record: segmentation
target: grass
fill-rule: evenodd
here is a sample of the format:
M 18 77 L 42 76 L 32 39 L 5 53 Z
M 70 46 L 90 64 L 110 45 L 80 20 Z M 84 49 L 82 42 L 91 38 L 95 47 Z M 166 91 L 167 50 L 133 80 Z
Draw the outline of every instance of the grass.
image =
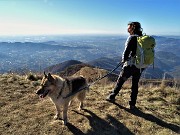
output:
M 117 97 L 116 103 L 112 103 L 105 101 L 105 98 L 114 87 L 114 83 L 101 84 L 97 84 L 90 87 L 90 91 L 87 95 L 84 110 L 78 112 L 78 106 L 76 100 L 69 109 L 68 113 L 69 119 L 69 124 L 66 126 L 63 125 L 61 120 L 53 120 L 55 113 L 55 109 L 53 104 L 47 97 L 41 101 L 35 93 L 39 83 L 39 81 L 28 81 L 25 76 L 21 76 L 14 74 L 7 74 L 3 75 L 0 75 L 0 113 L 0 134 L 5 135 L 12 135 L 10 134 L 19 135 L 62 135 L 81 135 L 85 134 L 90 135 L 131 135 L 135 134 L 140 135 L 161 135 L 180 134 L 180 90 L 174 88 L 148 85 L 140 86 L 137 103 L 138 110 L 133 111 L 129 110 L 128 102 L 130 97 L 130 83 L 125 84 L 122 90 Z

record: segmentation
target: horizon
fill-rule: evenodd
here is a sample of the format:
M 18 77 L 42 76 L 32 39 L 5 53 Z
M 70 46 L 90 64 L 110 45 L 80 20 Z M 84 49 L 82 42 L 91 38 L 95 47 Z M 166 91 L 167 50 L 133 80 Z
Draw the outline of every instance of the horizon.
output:
M 115 38 L 126 39 L 128 36 L 128 34 L 97 34 L 60 34 L 56 35 L 0 35 L 0 42 L 12 42 L 10 43 L 17 42 L 37 42 L 37 43 L 50 41 L 54 41 L 69 40 L 79 40 L 80 38 L 84 40 L 84 39 L 93 38 L 98 38 L 96 37 L 105 38 Z M 149 35 L 151 36 L 158 37 L 169 38 L 180 39 L 180 35 Z M 89 39 L 92 40 L 97 40 L 95 39 Z
M 44 35 L 48 36 L 57 35 L 117 35 L 123 35 L 127 36 L 127 25 L 129 21 L 139 21 L 141 24 L 144 31 L 143 32 L 149 35 L 168 36 L 180 36 L 180 18 L 177 17 L 180 11 L 179 7 L 180 1 L 178 0 L 165 0 L 167 1 L 159 0 L 131 0 L 127 1 L 123 0 L 110 0 L 112 1 L 104 0 L 85 0 L 60 0 L 62 1 L 54 0 L 46 0 L 30 1 L 26 0 L 22 1 L 16 0 L 7 0 L 5 1 L 0 1 L 0 14 L 1 18 L 0 27 L 0 36 L 39 36 Z
M 104 34 L 106 35 L 94 34 L 88 34 L 82 35 L 78 34 L 74 34 L 72 35 L 69 34 L 65 35 L 24 35 L 8 36 L 4 36 L 0 35 L 0 43 L 5 42 L 12 43 L 19 42 L 24 43 L 28 42 L 37 43 L 41 43 L 51 41 L 59 42 L 62 41 L 66 40 L 64 41 L 79 40 L 77 41 L 84 40 L 96 40 L 102 39 L 102 40 L 106 38 L 106 40 L 108 39 L 110 40 L 114 38 L 117 39 L 122 39 L 126 40 L 126 39 L 128 35 L 110 35 Z M 180 35 L 150 35 L 152 36 L 165 38 L 169 38 L 180 39 Z M 98 36 L 98 39 L 97 38 Z

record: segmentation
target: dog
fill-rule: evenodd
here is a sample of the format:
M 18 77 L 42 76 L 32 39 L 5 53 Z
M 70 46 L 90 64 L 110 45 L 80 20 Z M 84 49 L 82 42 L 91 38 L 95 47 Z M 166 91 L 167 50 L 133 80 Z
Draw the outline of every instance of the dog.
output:
M 67 78 L 63 78 L 57 75 L 51 75 L 49 72 L 48 75 L 44 72 L 44 76 L 41 81 L 41 84 L 39 88 L 36 92 L 36 94 L 38 94 L 40 98 L 43 98 L 47 96 L 48 95 L 54 104 L 56 108 L 56 114 L 54 117 L 54 119 L 60 119 L 60 108 L 62 105 L 63 109 L 63 115 L 62 119 L 65 126 L 68 122 L 67 114 L 68 108 L 68 107 L 71 103 L 72 99 L 76 97 L 80 102 L 79 109 L 80 111 L 83 107 L 83 102 L 85 99 L 86 94 L 87 90 L 89 90 L 87 82 L 85 78 L 81 76 L 79 77 Z M 68 94 L 72 94 L 70 93 L 75 93 L 73 95 L 66 98 L 65 98 Z

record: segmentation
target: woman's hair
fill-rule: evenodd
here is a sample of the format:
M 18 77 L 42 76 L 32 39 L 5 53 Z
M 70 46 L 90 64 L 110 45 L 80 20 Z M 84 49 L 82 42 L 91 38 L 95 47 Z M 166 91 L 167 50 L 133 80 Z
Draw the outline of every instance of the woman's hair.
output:
M 138 22 L 129 22 L 128 25 L 132 26 L 133 30 L 133 34 L 138 34 L 136 35 L 142 36 L 143 34 L 142 33 L 143 29 L 141 28 L 141 24 Z

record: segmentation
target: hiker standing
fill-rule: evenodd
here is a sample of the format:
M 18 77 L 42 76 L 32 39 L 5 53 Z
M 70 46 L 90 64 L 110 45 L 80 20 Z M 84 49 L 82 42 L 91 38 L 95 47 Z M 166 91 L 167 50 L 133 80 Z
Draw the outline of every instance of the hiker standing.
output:
M 141 24 L 138 22 L 129 22 L 127 30 L 129 34 L 130 34 L 125 44 L 125 49 L 122 56 L 122 63 L 124 63 L 123 66 L 122 70 L 118 78 L 116 85 L 114 89 L 111 93 L 106 99 L 108 101 L 114 102 L 115 100 L 116 95 L 118 94 L 121 89 L 122 86 L 127 79 L 132 76 L 132 80 L 131 95 L 131 100 L 129 101 L 130 109 L 134 109 L 135 107 L 136 102 L 138 93 L 138 85 L 140 77 L 144 68 L 137 68 L 135 64 L 135 60 L 134 58 L 136 54 L 137 44 L 137 38 L 138 36 L 142 36 L 142 31 Z

